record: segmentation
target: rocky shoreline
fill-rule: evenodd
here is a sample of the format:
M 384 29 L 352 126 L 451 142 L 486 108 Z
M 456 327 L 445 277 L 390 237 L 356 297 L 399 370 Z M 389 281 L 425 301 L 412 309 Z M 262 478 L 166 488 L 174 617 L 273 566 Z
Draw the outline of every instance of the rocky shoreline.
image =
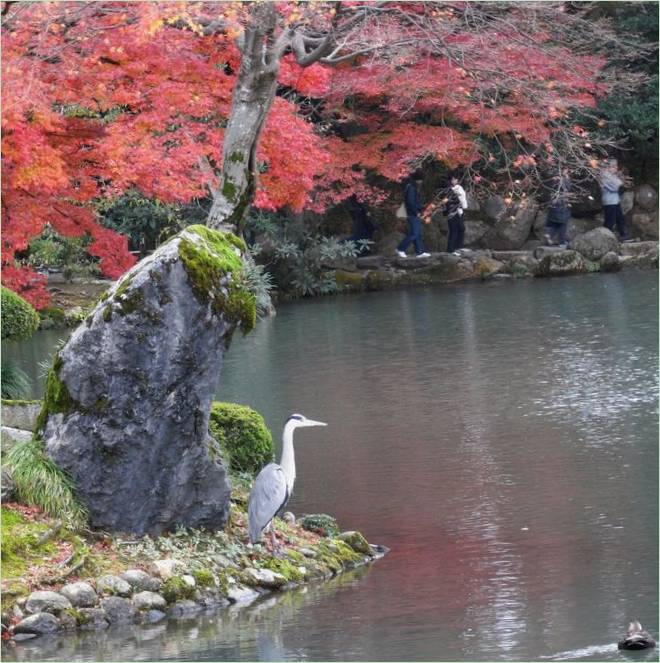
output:
M 40 636 L 71 633 L 80 630 L 99 630 L 118 625 L 151 625 L 167 619 L 188 619 L 237 604 L 248 605 L 273 592 L 283 592 L 311 582 L 326 580 L 347 570 L 361 567 L 382 557 L 388 551 L 384 547 L 369 544 L 359 532 L 349 531 L 337 534 L 335 520 L 322 514 L 304 517 L 295 522 L 275 521 L 275 532 L 282 549 L 274 556 L 267 545 L 246 544 L 245 520 L 246 486 L 239 486 L 232 496 L 231 521 L 226 531 L 180 530 L 157 538 L 147 537 L 132 541 L 100 532 L 88 532 L 81 536 L 60 530 L 61 525 L 32 508 L 12 503 L 3 505 L 3 520 L 10 525 L 5 528 L 9 557 L 29 540 L 32 548 L 28 556 L 34 562 L 20 578 L 3 577 L 2 640 L 9 645 Z M 50 553 L 40 562 L 35 561 L 43 552 Z
M 345 292 L 358 292 L 377 291 L 406 286 L 482 281 L 490 279 L 506 280 L 510 279 L 574 275 L 578 274 L 636 269 L 658 269 L 658 241 L 647 241 L 620 243 L 609 230 L 599 228 L 578 237 L 565 248 L 553 246 L 540 246 L 530 250 L 461 249 L 460 256 L 443 252 L 434 253 L 428 258 L 417 258 L 413 255 L 403 258 L 390 255 L 373 255 L 340 262 L 333 265 L 337 283 Z

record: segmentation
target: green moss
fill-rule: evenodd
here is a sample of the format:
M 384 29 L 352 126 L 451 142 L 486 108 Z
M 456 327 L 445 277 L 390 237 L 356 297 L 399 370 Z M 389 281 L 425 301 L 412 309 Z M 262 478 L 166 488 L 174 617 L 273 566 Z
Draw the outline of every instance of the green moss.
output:
M 285 559 L 271 557 L 264 562 L 263 567 L 280 574 L 289 582 L 301 582 L 304 580 L 304 576 L 293 563 Z
M 227 596 L 229 591 L 230 582 L 230 578 L 233 578 L 233 575 L 229 571 L 225 569 L 218 570 L 217 580 L 218 578 L 218 587 L 220 592 L 223 596 Z
M 295 550 L 291 549 L 287 549 L 286 552 L 287 556 L 295 563 L 298 565 L 303 565 L 307 562 L 305 556 L 301 553 Z
M 47 376 L 45 390 L 43 405 L 36 422 L 35 430 L 39 431 L 43 429 L 49 415 L 57 413 L 67 413 L 75 408 L 75 401 L 71 396 L 66 386 L 59 378 L 55 369 L 50 369 Z
M 124 316 L 132 313 L 142 307 L 143 303 L 143 296 L 141 291 L 136 289 L 116 300 L 119 306 L 119 313 Z
M 213 402 L 211 408 L 209 423 L 209 430 L 213 438 L 218 442 L 223 456 L 228 462 L 230 469 L 235 472 L 247 472 L 254 474 L 261 469 L 264 465 L 273 460 L 273 445 L 271 433 L 268 429 L 262 416 L 254 410 L 246 406 L 231 403 Z
M 73 607 L 71 608 L 66 608 L 63 612 L 73 618 L 78 626 L 84 625 L 90 621 L 90 617 L 87 616 L 79 610 Z
M 238 151 L 234 151 L 229 157 L 229 161 L 233 162 L 234 163 L 242 163 L 244 159 L 242 153 Z
M 179 255 L 189 278 L 193 291 L 201 303 L 210 303 L 215 313 L 227 315 L 231 320 L 239 323 L 245 334 L 256 325 L 256 302 L 253 294 L 237 282 L 237 276 L 241 270 L 242 262 L 235 249 L 245 250 L 245 245 L 240 239 L 229 233 L 221 233 L 199 225 L 192 225 L 181 236 L 179 246 Z M 197 240 L 188 237 L 185 233 L 196 234 Z
M 222 188 L 222 193 L 227 200 L 233 203 L 236 195 L 236 186 L 227 178 L 225 178 Z
M 195 588 L 188 585 L 180 576 L 174 576 L 166 580 L 160 592 L 167 602 L 168 603 L 173 603 L 179 600 L 190 599 L 194 596 Z
M 212 572 L 203 568 L 198 570 L 194 570 L 192 574 L 195 579 L 197 586 L 202 587 L 215 587 L 215 578 Z
M 40 320 L 39 316 L 34 308 L 25 300 L 17 294 L 2 285 L 0 297 L 0 305 L 2 313 L 2 322 L 1 335 L 2 339 L 17 339 L 28 338 L 39 328 Z
M 349 544 L 339 539 L 333 539 L 327 542 L 324 542 L 328 550 L 334 554 L 343 564 L 362 561 L 362 555 L 354 550 Z
M 47 525 L 32 522 L 25 519 L 15 511 L 3 506 L 1 510 L 1 551 L 2 573 L 3 579 L 19 578 L 24 574 L 28 567 L 46 555 L 56 553 L 56 547 L 49 542 L 38 546 L 39 537 L 48 529 Z
M 348 545 L 353 551 L 367 555 L 371 555 L 372 553 L 371 549 L 365 537 L 360 532 L 354 531 L 348 531 L 350 532 L 345 532 L 339 535 L 338 539 Z
M 11 406 L 29 405 L 33 404 L 37 404 L 41 402 L 40 400 L 32 400 L 10 399 L 3 399 L 0 401 L 2 405 Z
M 112 306 L 109 304 L 104 308 L 102 316 L 104 321 L 109 323 L 112 317 Z
M 114 299 L 116 300 L 120 297 L 126 292 L 132 281 L 132 276 L 130 277 L 124 277 L 119 283 L 116 288 L 114 292 Z

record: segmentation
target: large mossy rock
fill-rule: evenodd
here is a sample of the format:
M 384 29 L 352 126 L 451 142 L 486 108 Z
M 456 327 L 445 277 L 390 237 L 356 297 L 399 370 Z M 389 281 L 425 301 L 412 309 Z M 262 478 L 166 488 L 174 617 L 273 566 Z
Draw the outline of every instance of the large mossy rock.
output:
M 88 509 L 91 526 L 138 535 L 159 533 L 177 526 L 223 528 L 228 516 L 230 487 L 217 443 L 208 435 L 209 413 L 223 355 L 237 326 L 249 331 L 255 323 L 255 298 L 240 284 L 241 252 L 246 248 L 236 237 L 191 225 L 133 268 L 108 292 L 57 355 L 47 380 L 44 404 L 37 426 L 48 456 L 72 477 L 78 499 Z

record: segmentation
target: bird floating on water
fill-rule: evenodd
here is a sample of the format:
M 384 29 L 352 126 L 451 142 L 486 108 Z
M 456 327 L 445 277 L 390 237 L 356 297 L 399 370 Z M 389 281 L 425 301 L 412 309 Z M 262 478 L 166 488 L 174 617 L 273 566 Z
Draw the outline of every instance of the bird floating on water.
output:
M 285 424 L 283 434 L 283 443 L 280 464 L 270 463 L 261 470 L 255 480 L 250 493 L 248 504 L 248 528 L 250 540 L 253 544 L 260 541 L 262 532 L 268 527 L 276 514 L 283 509 L 291 496 L 296 476 L 293 440 L 293 432 L 297 427 L 326 426 L 326 423 L 309 419 L 300 414 L 292 414 Z M 271 539 L 274 551 L 276 545 L 274 533 L 271 529 Z
M 656 642 L 647 631 L 643 630 L 642 625 L 637 620 L 630 623 L 626 636 L 618 642 L 618 649 L 637 650 L 649 648 L 653 648 L 656 646 Z

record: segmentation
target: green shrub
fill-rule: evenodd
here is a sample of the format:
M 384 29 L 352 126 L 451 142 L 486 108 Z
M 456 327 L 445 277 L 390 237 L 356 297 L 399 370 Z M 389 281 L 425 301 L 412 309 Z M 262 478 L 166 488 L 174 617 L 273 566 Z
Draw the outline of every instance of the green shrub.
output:
M 17 294 L 2 285 L 1 292 L 2 334 L 1 335 L 2 339 L 17 339 L 28 338 L 38 329 L 40 321 L 38 314 L 30 304 Z
M 230 403 L 214 402 L 211 409 L 209 427 L 210 432 L 213 437 L 220 445 L 223 456 L 228 463 L 231 470 L 235 472 L 250 472 L 254 474 L 273 459 L 273 448 L 272 437 L 262 417 L 257 412 L 246 406 Z
M 46 228 L 39 236 L 31 240 L 28 249 L 27 261 L 29 265 L 39 268 L 51 268 L 63 270 L 65 277 L 70 278 L 74 276 L 91 276 L 99 274 L 97 260 L 86 251 L 92 240 L 91 236 L 86 234 L 78 237 L 66 237 L 59 234 L 50 228 Z
M 339 533 L 339 528 L 336 519 L 329 515 L 325 514 L 309 514 L 300 519 L 300 523 L 303 529 L 328 537 L 336 537 Z

